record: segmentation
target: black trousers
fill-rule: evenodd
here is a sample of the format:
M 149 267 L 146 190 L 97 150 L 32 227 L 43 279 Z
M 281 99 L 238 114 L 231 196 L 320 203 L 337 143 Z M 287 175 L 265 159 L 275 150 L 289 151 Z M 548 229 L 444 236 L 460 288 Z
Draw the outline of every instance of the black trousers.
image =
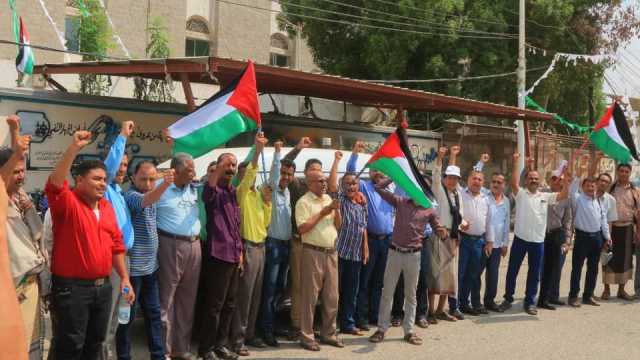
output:
M 212 257 L 208 255 L 203 262 L 204 271 L 202 273 L 204 277 L 202 281 L 202 287 L 204 291 L 203 302 L 203 310 L 199 335 L 199 352 L 202 357 L 208 352 L 212 351 L 217 347 L 227 345 L 235 306 L 240 274 L 237 263 L 229 263 Z
M 553 287 L 554 279 L 559 278 L 559 273 L 561 272 L 562 258 L 562 246 L 566 240 L 563 234 L 564 229 L 561 228 L 550 231 L 545 237 L 544 244 L 543 271 L 542 269 L 540 294 L 538 301 L 539 304 L 553 299 L 554 295 L 551 294 Z
M 55 319 L 53 333 L 55 337 L 53 341 L 56 345 L 53 349 L 55 359 L 73 360 L 80 359 L 93 360 L 98 359 L 107 331 L 108 324 L 111 313 L 111 298 L 112 286 L 108 280 L 99 286 L 79 283 L 73 280 L 54 276 L 52 280 L 51 310 Z

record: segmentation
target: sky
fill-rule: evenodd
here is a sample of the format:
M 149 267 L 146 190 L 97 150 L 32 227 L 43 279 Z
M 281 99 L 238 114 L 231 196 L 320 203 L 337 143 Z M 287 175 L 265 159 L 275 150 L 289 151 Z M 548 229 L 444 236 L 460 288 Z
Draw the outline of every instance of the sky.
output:
M 618 63 L 605 72 L 605 76 L 609 81 L 609 85 L 605 80 L 604 89 L 605 93 L 609 94 L 622 95 L 632 97 L 640 97 L 640 36 L 632 40 L 629 45 L 624 48 L 619 49 L 617 54 L 618 58 Z M 634 0 L 626 0 L 625 2 L 630 6 Z

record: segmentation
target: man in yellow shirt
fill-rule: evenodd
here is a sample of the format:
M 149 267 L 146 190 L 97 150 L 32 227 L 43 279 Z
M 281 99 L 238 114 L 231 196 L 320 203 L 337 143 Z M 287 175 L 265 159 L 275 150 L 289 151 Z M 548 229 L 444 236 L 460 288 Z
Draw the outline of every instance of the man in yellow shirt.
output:
M 259 157 L 263 150 L 267 140 L 262 133 L 258 133 L 255 142 L 256 150 L 251 162 L 247 166 L 236 192 L 241 214 L 240 231 L 244 246 L 243 261 L 243 269 L 238 287 L 237 297 L 238 301 L 234 312 L 230 336 L 230 342 L 233 349 L 239 356 L 248 356 L 249 352 L 245 344 L 262 348 L 267 346 L 259 337 L 255 336 L 255 326 L 261 301 L 261 297 L 265 254 L 265 241 L 269 224 L 271 220 L 271 190 L 266 183 L 260 189 L 256 189 L 255 182 L 257 174 Z
M 302 241 L 301 282 L 304 286 L 302 288 L 300 313 L 301 337 L 301 347 L 311 351 L 319 351 L 320 347 L 315 340 L 313 327 L 315 307 L 319 296 L 322 300 L 322 311 L 321 342 L 338 347 L 345 347 L 336 335 L 336 319 L 338 308 L 338 280 L 337 255 L 335 247 L 338 231 L 341 225 L 341 217 L 339 209 L 339 202 L 326 194 L 327 182 L 323 172 L 308 172 L 306 180 L 309 190 L 296 204 L 296 221 Z

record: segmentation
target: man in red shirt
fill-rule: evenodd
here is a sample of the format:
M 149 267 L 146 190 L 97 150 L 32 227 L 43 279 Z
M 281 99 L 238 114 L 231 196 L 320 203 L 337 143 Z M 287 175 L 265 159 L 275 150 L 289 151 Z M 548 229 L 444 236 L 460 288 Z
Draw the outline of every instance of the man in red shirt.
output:
M 54 332 L 54 358 L 59 359 L 97 359 L 104 341 L 110 315 L 111 301 L 111 284 L 109 278 L 113 266 L 121 279 L 121 291 L 128 287 L 128 295 L 123 295 L 130 304 L 134 301 L 134 295 L 125 264 L 122 236 L 117 224 L 114 211 L 109 202 L 103 198 L 106 188 L 106 173 L 104 164 L 99 161 L 85 161 L 78 165 L 75 175 L 75 188 L 70 190 L 66 177 L 78 152 L 91 141 L 91 133 L 87 131 L 77 131 L 73 136 L 73 140 L 49 178 L 45 189 L 52 215 L 54 244 L 51 258 L 52 284 L 51 309 L 56 319 Z

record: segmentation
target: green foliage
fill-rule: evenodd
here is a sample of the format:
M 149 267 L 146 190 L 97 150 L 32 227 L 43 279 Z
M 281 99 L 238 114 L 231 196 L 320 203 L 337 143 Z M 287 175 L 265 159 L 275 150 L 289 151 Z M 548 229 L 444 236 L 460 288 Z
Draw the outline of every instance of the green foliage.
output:
M 148 80 L 137 77 L 134 81 L 135 85 L 134 92 L 134 97 L 140 100 L 166 102 L 176 102 L 172 95 L 172 88 L 166 80 Z M 156 17 L 152 19 L 150 26 L 146 29 L 149 37 L 149 42 L 146 48 L 146 55 L 150 58 L 170 58 L 170 51 L 168 35 L 168 31 L 161 17 Z
M 517 67 L 518 0 L 397 0 L 393 1 L 363 0 L 318 1 L 314 0 L 282 0 L 283 16 L 288 22 L 303 25 L 303 36 L 310 46 L 316 63 L 328 73 L 362 79 L 414 79 L 451 78 L 513 72 Z M 613 51 L 638 33 L 640 22 L 633 14 L 633 9 L 625 9 L 620 0 L 527 0 L 527 42 L 538 47 L 560 52 L 593 54 Z M 580 64 L 576 66 L 559 66 L 531 96 L 545 108 L 584 125 L 588 123 L 589 93 L 594 93 L 594 103 L 600 108 L 605 101 L 601 90 L 605 65 Z M 517 105 L 516 76 L 460 82 L 444 82 L 403 85 L 411 88 L 509 105 Z M 428 123 L 435 129 L 448 114 L 411 114 L 412 127 L 419 128 Z M 527 53 L 528 69 L 549 66 L 553 57 L 552 53 L 544 54 Z M 293 14 L 325 18 L 364 25 L 409 30 L 400 32 L 341 23 L 330 23 Z M 527 88 L 542 74 L 543 70 L 527 72 Z M 334 11 L 338 14 L 331 14 L 302 6 Z M 501 39 L 490 39 L 485 37 L 501 37 Z
M 94 61 L 103 59 L 112 45 L 112 32 L 105 11 L 100 4 L 98 0 L 82 0 L 83 8 L 89 15 L 81 17 L 81 23 L 78 29 L 78 37 L 80 45 L 80 51 L 88 54 L 83 56 L 83 61 Z M 82 74 L 80 77 L 80 92 L 84 94 L 95 95 L 102 95 L 106 94 L 111 86 L 111 79 L 106 76 L 91 74 Z

